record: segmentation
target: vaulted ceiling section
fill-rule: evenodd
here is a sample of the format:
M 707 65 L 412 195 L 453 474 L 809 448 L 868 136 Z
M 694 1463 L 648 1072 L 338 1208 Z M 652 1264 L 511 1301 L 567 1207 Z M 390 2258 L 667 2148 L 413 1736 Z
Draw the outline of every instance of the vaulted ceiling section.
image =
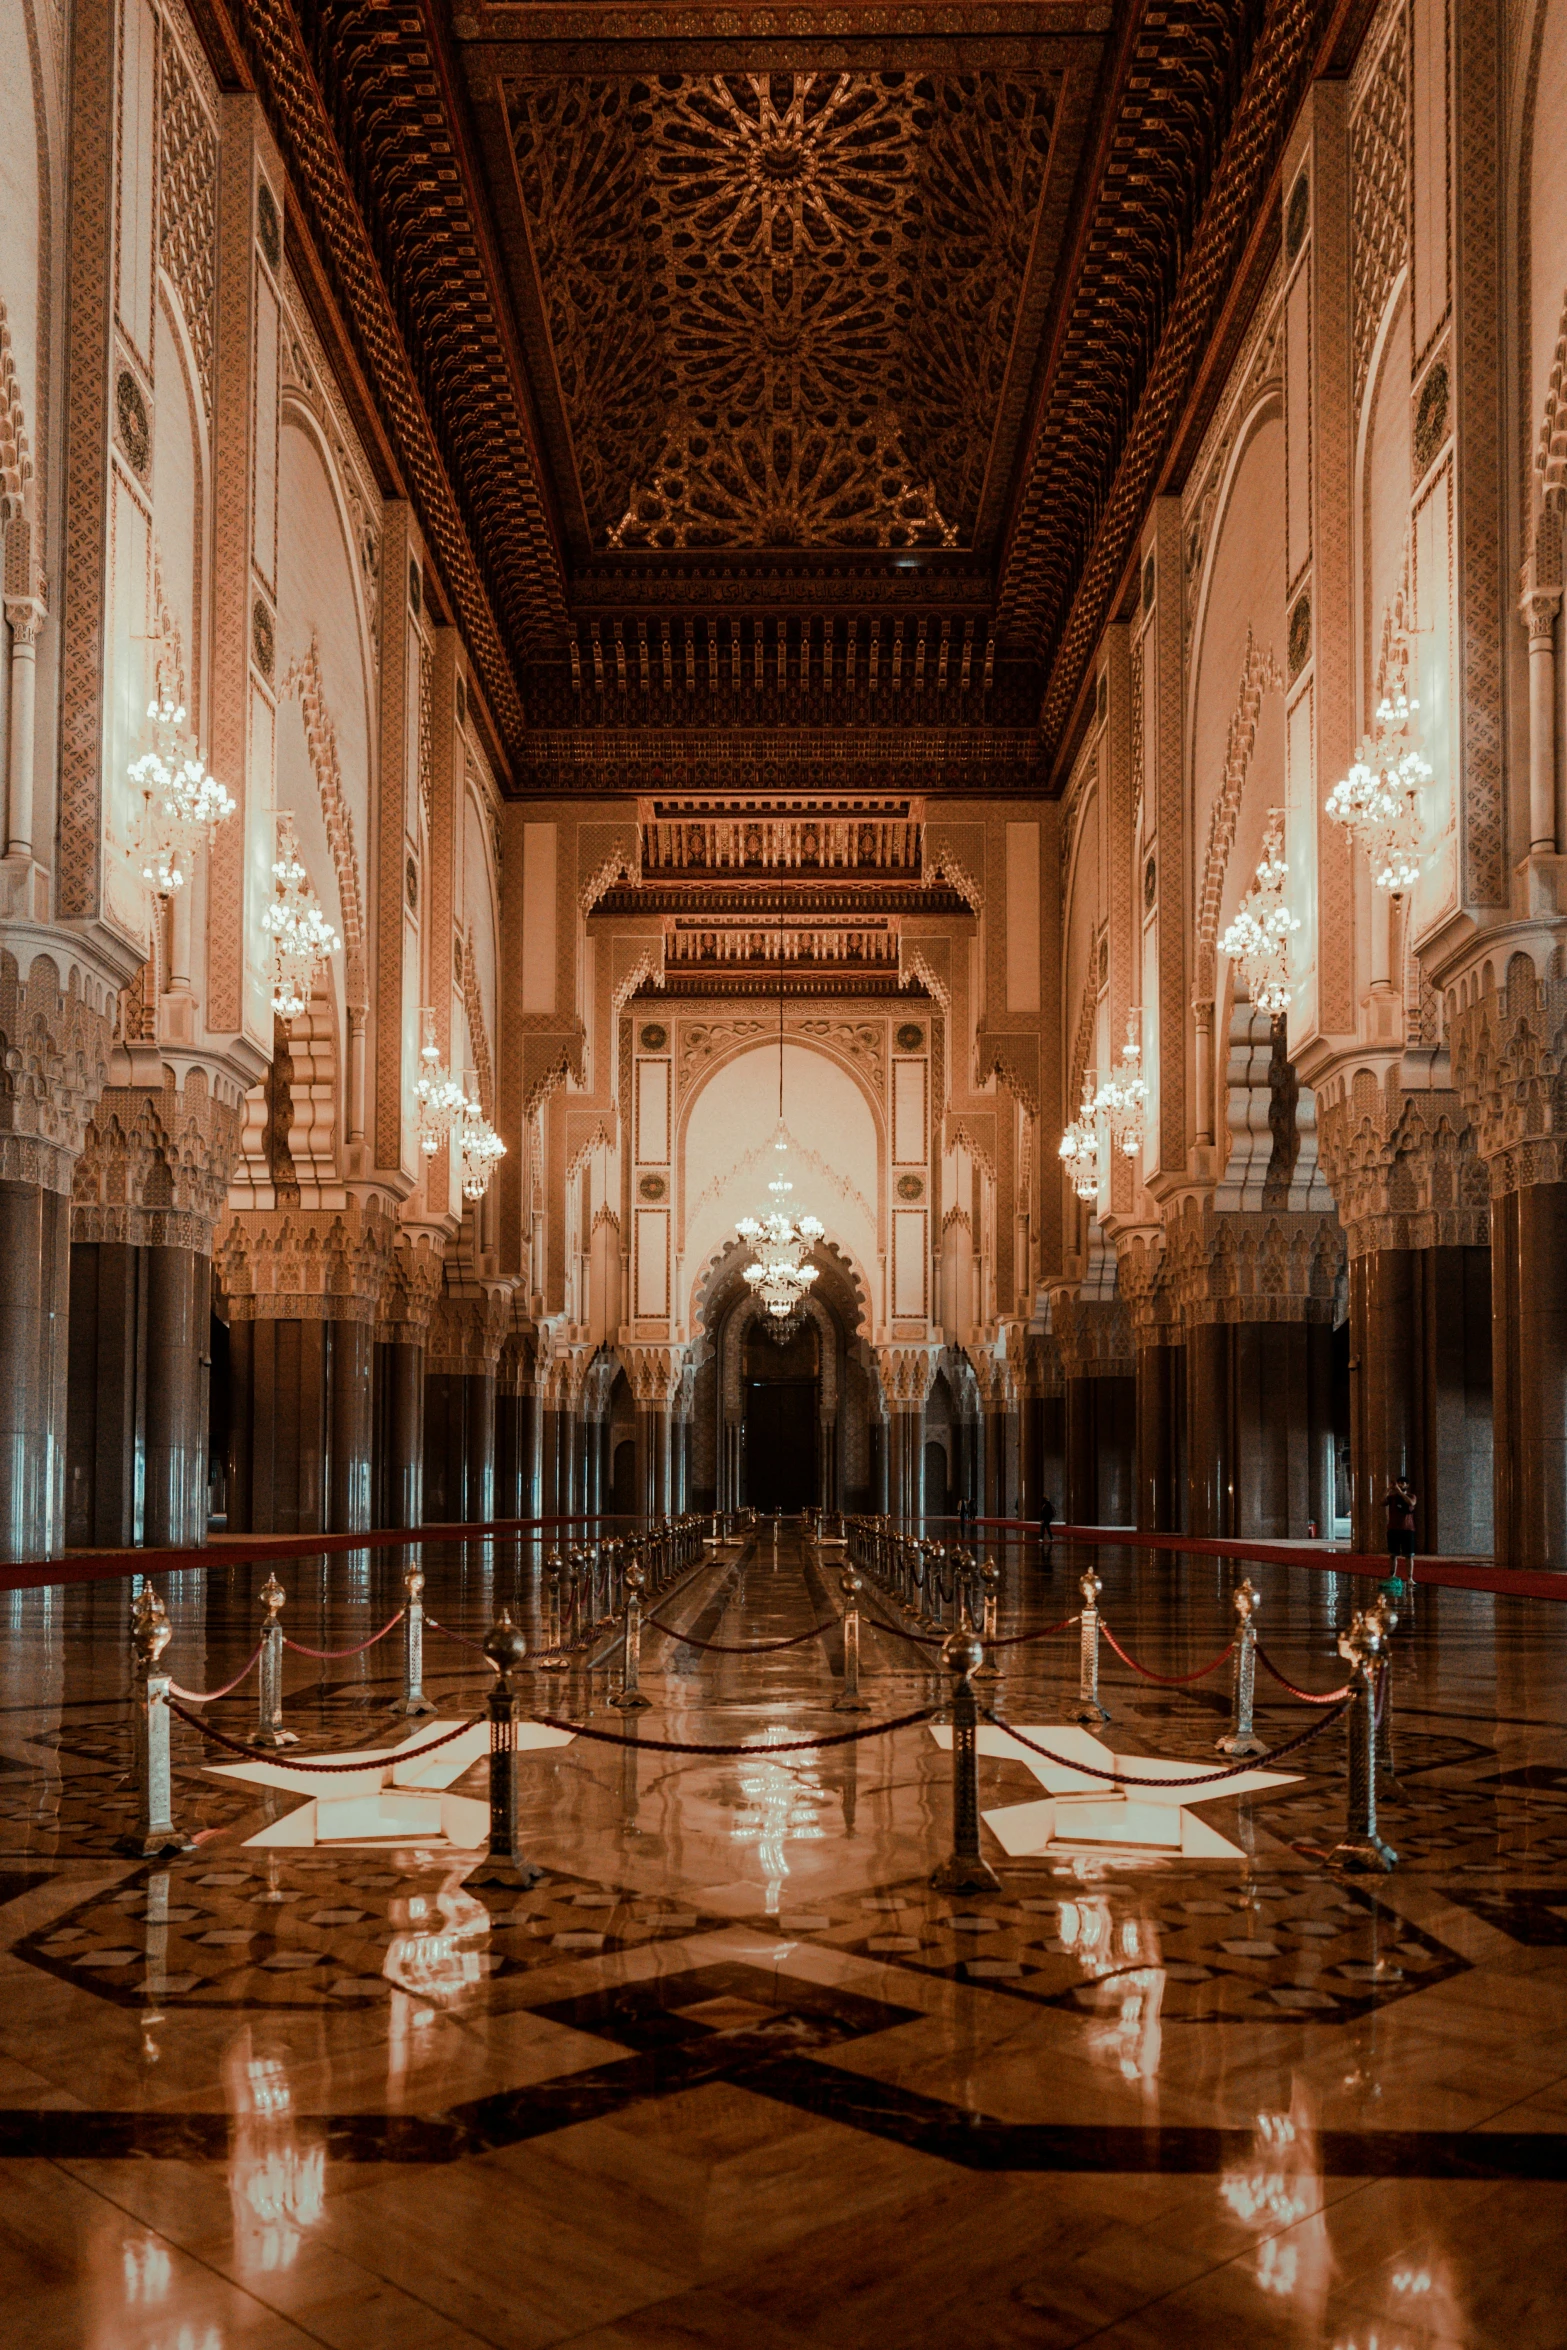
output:
M 1276 241 L 1277 160 L 1300 95 L 1354 40 L 1362 0 L 1048 0 L 1032 6 L 561 6 L 546 0 L 201 0 L 210 50 L 226 83 L 258 90 L 291 171 L 290 240 L 307 287 L 331 298 L 387 483 L 413 497 L 482 678 L 514 789 L 625 787 L 627 732 L 670 736 L 670 756 L 642 746 L 664 788 L 742 759 L 749 779 L 842 781 L 815 753 L 827 727 L 861 784 L 884 756 L 887 784 L 1043 790 L 1059 779 L 1097 634 L 1118 601 L 1148 497 L 1177 481 Z

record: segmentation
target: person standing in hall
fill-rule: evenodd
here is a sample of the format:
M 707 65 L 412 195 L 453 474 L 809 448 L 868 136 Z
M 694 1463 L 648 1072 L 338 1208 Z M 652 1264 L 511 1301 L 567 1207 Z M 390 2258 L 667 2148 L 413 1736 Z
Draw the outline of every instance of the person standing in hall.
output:
M 1399 1477 L 1384 1497 L 1387 1520 L 1387 1545 L 1390 1581 L 1401 1582 L 1401 1561 L 1411 1561 L 1408 1572 L 1413 1577 L 1416 1497 L 1406 1477 Z

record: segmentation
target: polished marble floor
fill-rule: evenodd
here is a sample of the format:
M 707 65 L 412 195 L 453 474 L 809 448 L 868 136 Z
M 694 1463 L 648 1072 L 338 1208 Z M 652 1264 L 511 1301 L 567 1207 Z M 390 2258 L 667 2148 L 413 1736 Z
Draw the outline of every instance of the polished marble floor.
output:
M 997 1865 L 999 1893 L 944 1897 L 927 1888 L 950 1827 L 950 1762 L 922 1725 L 843 1746 L 841 1635 L 739 1658 L 650 1633 L 643 1676 L 654 1706 L 623 1746 L 578 1738 L 520 1763 L 524 1841 L 546 1874 L 531 1892 L 472 1885 L 472 1859 L 410 1842 L 304 1849 L 256 1846 L 303 1798 L 204 1770 L 229 1756 L 176 1727 L 177 1811 L 196 1848 L 155 1865 L 125 1861 L 129 1584 L 104 1582 L 0 1596 L 0 2298 L 7 2340 L 34 2350 L 536 2350 L 744 2350 L 1322 2345 L 1329 2350 L 1560 2350 L 1567 2329 L 1567 1606 L 1432 1590 L 1396 1635 L 1394 1875 L 1370 1884 L 1324 1865 L 1345 1801 L 1338 1731 L 1303 1749 L 1288 1785 L 1201 1807 L 1241 1856 L 1212 1862 L 1085 1844 Z M 706 1642 L 781 1641 L 837 1614 L 839 1566 L 789 1528 L 699 1570 L 657 1613 Z M 1168 1675 L 1198 1668 L 1228 1638 L 1227 1567 L 1101 1551 L 1105 1617 L 1131 1653 Z M 353 1658 L 288 1660 L 286 1710 L 306 1756 L 401 1739 L 397 1635 Z M 177 1680 L 215 1688 L 246 1660 L 265 1572 L 221 1557 L 166 1584 Z M 306 1646 L 345 1648 L 383 1623 L 400 1598 L 396 1554 L 364 1553 L 282 1567 L 288 1630 Z M 1305 1569 L 1257 1568 L 1265 1648 L 1288 1677 L 1317 1690 L 1341 1679 L 1332 1633 L 1367 1587 Z M 1143 1683 L 1107 1655 L 1103 1682 L 1118 1750 L 1208 1762 L 1227 1713 L 1227 1671 L 1179 1690 Z M 538 1639 L 536 1556 L 477 1543 L 427 1558 L 432 1615 L 473 1641 L 505 1599 Z M 1070 1719 L 1076 1633 L 1010 1647 L 988 1702 L 1019 1725 Z M 1039 1630 L 1074 1606 L 1080 1557 L 1009 1557 L 1002 1629 Z M 940 1696 L 925 1651 L 867 1630 L 868 1728 Z M 536 1707 L 626 1738 L 607 1669 L 532 1676 Z M 430 1636 L 426 1677 L 443 1722 L 477 1712 L 489 1673 L 471 1649 Z M 985 1810 L 1039 1796 L 1020 1763 L 982 1763 Z M 1270 1744 L 1297 1734 L 1306 1712 L 1263 1679 L 1258 1723 Z M 253 1684 L 207 1710 L 233 1736 L 254 1716 Z M 657 1739 L 741 1746 L 743 1755 L 672 1755 Z M 484 1797 L 482 1762 L 454 1791 Z

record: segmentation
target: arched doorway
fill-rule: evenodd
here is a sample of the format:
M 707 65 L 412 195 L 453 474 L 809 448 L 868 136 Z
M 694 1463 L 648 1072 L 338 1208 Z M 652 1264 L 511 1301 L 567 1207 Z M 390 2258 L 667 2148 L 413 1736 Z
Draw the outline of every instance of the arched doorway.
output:
M 745 1336 L 743 1366 L 743 1447 L 745 1500 L 760 1510 L 801 1511 L 815 1504 L 818 1491 L 817 1445 L 820 1402 L 820 1339 L 814 1322 L 808 1318 L 780 1339 L 762 1317 L 752 1323 Z

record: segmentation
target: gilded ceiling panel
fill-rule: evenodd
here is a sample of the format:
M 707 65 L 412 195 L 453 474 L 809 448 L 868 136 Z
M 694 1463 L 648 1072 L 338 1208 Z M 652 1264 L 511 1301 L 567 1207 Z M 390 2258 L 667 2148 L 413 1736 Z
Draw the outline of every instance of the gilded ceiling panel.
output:
M 1002 71 L 964 74 L 846 72 L 512 81 L 505 90 L 511 148 L 587 520 L 597 547 L 621 551 L 788 547 L 867 549 L 969 547 L 1020 321 L 1025 276 L 1048 177 L 1061 77 Z

